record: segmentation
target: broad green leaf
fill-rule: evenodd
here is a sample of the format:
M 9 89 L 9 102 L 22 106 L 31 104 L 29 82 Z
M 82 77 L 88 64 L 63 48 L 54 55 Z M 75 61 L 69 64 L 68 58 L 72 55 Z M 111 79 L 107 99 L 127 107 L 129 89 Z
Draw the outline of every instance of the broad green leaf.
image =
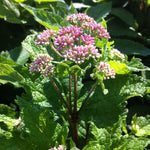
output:
M 127 54 L 138 55 L 146 56 L 150 55 L 150 49 L 149 49 L 142 44 L 129 40 L 125 39 L 114 39 L 115 43 L 115 47 L 121 51 L 122 52 Z
M 28 35 L 24 41 L 23 40 L 22 45 L 26 50 L 26 52 L 27 50 L 30 55 L 32 61 L 33 60 L 35 56 L 39 54 L 43 54 L 47 53 L 47 49 L 44 47 L 40 45 L 36 45 L 34 40 L 35 40 L 36 35 L 32 34 L 34 35 Z
M 11 83 L 17 86 L 21 86 L 23 82 L 23 77 L 9 65 L 7 64 L 0 63 L 0 83 L 4 84 L 9 83 Z
M 15 123 L 17 119 L 12 119 L 12 118 L 2 114 L 0 114 L 0 122 L 4 122 L 4 123 L 7 127 L 8 130 L 12 130 L 15 125 Z
M 23 4 L 20 5 L 23 7 L 31 13 L 34 17 L 37 22 L 41 24 L 47 28 L 57 30 L 59 30 L 60 26 L 61 28 L 60 23 L 63 19 L 58 15 L 54 13 L 49 12 L 45 10 L 34 8 L 30 6 Z
M 108 30 L 108 31 L 110 34 L 110 36 L 117 37 L 125 37 L 125 36 L 127 37 L 138 38 L 139 36 L 137 32 L 130 29 L 125 23 L 120 20 L 116 18 L 115 18 L 111 19 L 111 20 L 107 22 Z
M 107 63 L 111 66 L 109 67 L 112 68 L 115 72 L 117 74 L 126 74 L 130 73 L 130 72 L 126 64 L 122 63 L 120 63 L 117 61 L 110 61 Z
M 46 2 L 64 2 L 64 0 L 34 0 L 39 3 Z
M 136 117 L 136 114 L 135 117 L 134 115 L 131 123 L 132 125 L 132 132 L 136 134 L 135 135 L 139 137 L 140 136 L 149 136 L 150 134 L 150 115 L 148 115 L 144 117 L 140 116 L 142 117 Z
M 146 148 L 149 142 L 148 139 L 144 138 L 136 138 L 133 136 L 123 136 L 117 144 L 116 142 L 115 148 L 114 146 L 113 150 L 144 150 L 144 148 Z
M 22 3 L 26 1 L 27 0 L 13 0 L 18 3 Z
M 11 0 L 1 0 L 0 3 L 0 16 L 3 16 L 4 20 L 10 22 L 10 23 L 14 23 L 19 24 L 25 23 L 27 22 L 21 19 L 20 18 L 20 14 L 21 16 L 19 8 L 16 4 L 16 3 Z
M 58 142 L 61 146 L 66 139 L 68 135 L 68 128 L 66 123 L 62 124 L 62 125 L 57 122 L 58 117 L 56 115 L 49 107 L 41 107 L 40 105 L 34 104 L 23 99 L 19 97 L 18 96 L 18 101 L 22 114 L 22 119 L 24 123 L 26 128 L 29 132 L 30 141 L 36 146 L 34 147 L 42 150 L 43 149 L 47 149 L 50 147 L 54 147 Z
M 129 25 L 130 26 L 134 27 L 135 25 L 135 23 L 132 13 L 131 13 L 125 9 L 121 8 L 114 8 L 111 10 L 111 14 L 115 15 L 116 16 L 120 19 L 125 23 Z
M 94 18 L 98 23 L 101 22 L 102 18 L 104 18 L 109 14 L 111 10 L 112 4 L 111 2 L 103 2 L 105 3 L 101 3 L 95 6 L 93 6 L 89 8 L 84 12 L 88 13 L 86 14 Z
M 150 68 L 146 66 L 145 67 L 143 63 L 142 63 L 140 58 L 137 58 L 133 57 L 129 63 L 127 65 L 130 71 L 134 71 L 137 72 L 142 71 L 146 71 L 146 70 L 150 71 Z
M 9 106 L 4 104 L 0 104 L 0 114 L 7 115 L 5 116 L 11 117 L 15 117 L 16 113 L 15 114 L 15 109 L 10 107 Z
M 26 49 L 21 46 L 19 47 L 17 47 L 9 51 L 9 57 L 7 58 L 9 58 L 16 62 L 17 63 L 22 65 L 26 63 L 28 59 L 29 55 L 29 54 Z
M 80 115 L 81 115 L 80 118 L 86 121 L 93 121 L 97 127 L 104 127 L 111 126 L 116 122 L 117 122 L 120 115 L 124 115 L 126 112 L 125 105 L 126 107 L 125 100 L 126 100 L 131 97 L 138 96 L 143 96 L 146 92 L 148 88 L 148 84 L 147 81 L 142 78 L 135 75 L 117 75 L 115 79 L 106 80 L 104 83 L 106 88 L 108 89 L 108 94 L 104 95 L 102 91 L 101 86 L 97 86 L 94 93 L 88 100 Z M 81 95 L 87 91 L 89 91 L 93 83 L 91 82 L 86 82 L 81 91 Z

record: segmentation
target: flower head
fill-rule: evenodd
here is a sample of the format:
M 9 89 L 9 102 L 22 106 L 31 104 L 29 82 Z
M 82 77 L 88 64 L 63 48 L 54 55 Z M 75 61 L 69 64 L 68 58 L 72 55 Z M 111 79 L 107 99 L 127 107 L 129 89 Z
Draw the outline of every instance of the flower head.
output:
M 71 23 L 78 24 L 79 21 L 81 23 L 86 22 L 94 22 L 94 19 L 90 17 L 85 13 L 86 14 L 80 13 L 76 14 L 73 14 L 67 17 L 67 20 Z
M 62 50 L 67 47 L 71 47 L 69 46 L 73 47 L 75 42 L 78 41 L 79 41 L 80 37 L 83 33 L 83 31 L 81 27 L 73 26 L 71 26 L 66 28 L 64 27 L 60 30 L 58 31 L 57 36 L 58 37 L 54 38 L 54 45 L 58 47 L 57 50 Z
M 96 46 L 94 46 L 90 44 L 91 45 L 84 45 L 86 46 L 80 45 L 82 46 L 76 46 L 76 45 L 72 48 L 65 51 L 64 52 L 64 56 L 65 60 L 69 60 L 68 59 L 75 62 L 76 64 L 80 64 L 84 62 L 86 58 L 92 57 L 93 58 L 97 58 L 95 57 L 99 56 L 98 49 L 96 49 Z
M 56 31 L 52 30 L 45 30 L 40 34 L 38 35 L 36 41 L 35 39 L 36 45 L 49 45 L 53 36 L 54 38 L 56 35 Z
M 123 55 L 119 50 L 115 49 L 114 49 L 110 51 L 111 55 L 111 58 L 114 59 L 121 59 L 121 60 L 125 59 L 124 53 Z
M 92 74 L 91 73 L 91 77 L 95 79 L 96 77 L 97 79 L 97 73 L 98 75 L 99 73 L 100 77 L 101 75 L 104 80 L 112 78 L 115 78 L 115 73 L 113 69 L 109 67 L 111 66 L 108 64 L 108 63 L 100 61 L 95 67 L 96 67 L 96 72 Z
M 50 76 L 54 74 L 54 65 L 52 63 L 53 58 L 51 57 L 47 54 L 39 54 L 35 56 L 34 61 L 35 62 L 31 63 L 30 68 L 29 70 L 32 75 L 33 73 L 33 75 L 37 72 L 41 73 L 42 76 Z

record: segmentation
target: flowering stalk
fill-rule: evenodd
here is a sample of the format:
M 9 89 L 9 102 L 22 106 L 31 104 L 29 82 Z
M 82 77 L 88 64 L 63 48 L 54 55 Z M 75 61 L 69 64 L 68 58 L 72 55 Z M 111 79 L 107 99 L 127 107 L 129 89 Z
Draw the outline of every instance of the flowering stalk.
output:
M 72 112 L 70 108 L 66 102 L 59 89 L 56 84 L 50 76 L 49 78 L 50 80 L 53 85 L 57 91 L 58 94 L 60 95 L 61 99 L 65 105 L 71 115 L 71 111 Z
M 72 114 L 72 107 L 71 94 L 71 75 L 69 73 L 69 106 Z
M 78 115 L 80 113 L 87 101 L 91 94 L 94 90 L 96 87 L 98 83 L 96 81 L 95 83 L 90 90 L 88 94 L 84 100 L 79 110 L 78 111 Z

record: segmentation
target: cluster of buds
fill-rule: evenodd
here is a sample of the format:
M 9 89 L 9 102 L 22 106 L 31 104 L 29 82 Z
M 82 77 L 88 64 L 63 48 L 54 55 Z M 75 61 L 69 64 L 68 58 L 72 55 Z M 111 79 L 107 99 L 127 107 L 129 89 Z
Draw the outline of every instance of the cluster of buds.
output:
M 52 30 L 45 30 L 40 34 L 38 35 L 36 41 L 35 39 L 36 45 L 47 45 L 51 44 L 51 40 L 53 36 L 54 38 L 56 35 L 56 31 Z
M 76 14 L 73 14 L 67 17 L 67 21 L 69 21 L 69 22 L 74 24 L 78 24 L 78 22 L 82 23 L 87 22 L 94 22 L 94 19 L 90 17 L 86 14 L 80 13 Z
M 71 26 L 66 28 L 64 27 L 60 30 L 58 31 L 57 36 L 58 37 L 54 38 L 54 44 L 57 48 L 58 46 L 57 50 L 62 50 L 66 48 L 67 47 L 71 47 L 69 46 L 73 47 L 75 42 L 80 40 L 80 36 L 84 33 L 83 32 L 81 27 L 78 28 L 77 26 Z
M 67 149 L 63 146 L 61 145 L 60 144 L 58 148 L 55 147 L 48 150 L 65 150 Z
M 91 45 L 84 45 L 86 46 L 80 45 L 82 46 L 76 46 L 76 45 L 71 49 L 67 49 L 69 50 L 64 51 L 64 56 L 65 60 L 69 59 L 69 60 L 73 61 L 77 64 L 80 64 L 84 62 L 87 57 L 91 57 L 94 58 L 98 56 L 99 57 L 98 53 L 99 55 L 98 51 L 95 46 L 94 46 L 90 44 Z
M 31 74 L 35 75 L 36 72 L 41 73 L 42 76 L 47 76 L 45 77 L 52 76 L 54 73 L 54 65 L 52 63 L 53 58 L 51 57 L 47 54 L 39 54 L 35 56 L 34 61 L 35 62 L 31 63 L 30 68 L 29 70 Z
M 103 77 L 104 80 L 112 78 L 115 78 L 115 73 L 113 69 L 109 67 L 111 66 L 108 64 L 108 63 L 100 61 L 95 67 L 96 67 L 96 72 L 91 74 L 91 77 L 95 79 L 96 77 L 97 79 L 97 74 L 98 74 L 102 77 Z
M 102 38 L 102 37 L 106 39 L 110 38 L 110 36 L 106 29 L 104 27 L 100 27 L 102 26 L 100 25 L 95 22 L 86 22 L 84 23 L 83 24 L 83 28 L 87 30 L 94 36 L 98 38 Z
M 121 60 L 125 59 L 125 55 L 120 52 L 120 51 L 116 49 L 112 49 L 110 52 L 112 60 L 113 59 L 121 59 Z

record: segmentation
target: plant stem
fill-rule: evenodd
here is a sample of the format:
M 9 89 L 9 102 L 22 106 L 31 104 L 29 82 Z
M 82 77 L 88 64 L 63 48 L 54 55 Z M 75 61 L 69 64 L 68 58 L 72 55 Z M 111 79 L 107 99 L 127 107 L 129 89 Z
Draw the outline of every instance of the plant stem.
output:
M 71 111 L 69 107 L 61 93 L 59 89 L 54 81 L 50 76 L 49 78 L 50 80 L 53 85 L 57 91 L 58 94 L 60 95 L 61 99 L 65 105 L 71 115 Z
M 69 103 L 71 112 L 72 114 L 72 108 L 71 95 L 71 75 L 69 73 Z
M 52 44 L 50 46 L 56 53 L 57 54 L 61 57 L 63 57 L 54 47 Z
M 75 73 L 74 76 L 74 111 L 72 112 L 76 113 L 77 111 L 77 73 Z
M 87 101 L 89 97 L 97 85 L 97 81 L 92 87 L 89 92 L 87 96 L 84 100 L 78 112 L 79 114 L 80 112 L 83 108 Z
M 89 133 L 90 124 L 88 123 L 87 125 L 86 134 L 84 146 L 87 144 Z

